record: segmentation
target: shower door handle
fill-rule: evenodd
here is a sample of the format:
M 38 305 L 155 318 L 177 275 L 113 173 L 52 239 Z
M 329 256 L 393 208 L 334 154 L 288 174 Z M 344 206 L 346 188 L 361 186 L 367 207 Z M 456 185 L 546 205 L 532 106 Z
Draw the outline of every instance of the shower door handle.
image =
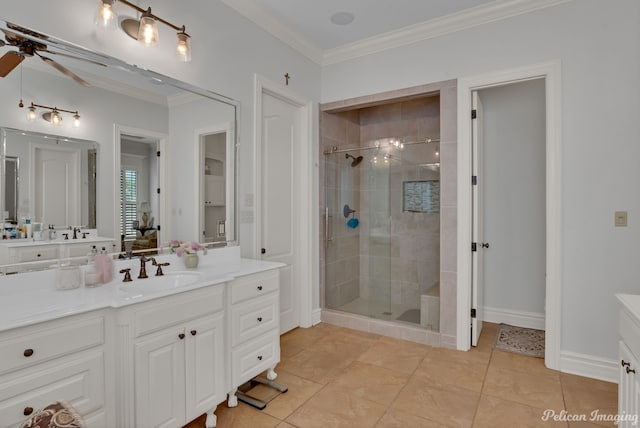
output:
M 328 245 L 329 241 L 333 241 L 333 234 L 329 231 L 331 215 L 329 213 L 329 207 L 325 207 L 325 249 Z

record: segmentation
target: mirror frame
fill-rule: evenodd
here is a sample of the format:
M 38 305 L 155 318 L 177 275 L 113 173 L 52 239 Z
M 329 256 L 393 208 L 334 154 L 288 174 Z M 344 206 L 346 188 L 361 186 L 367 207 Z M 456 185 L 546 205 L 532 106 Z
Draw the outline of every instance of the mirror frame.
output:
M 139 75 L 149 80 L 153 80 L 189 93 L 228 105 L 234 109 L 234 120 L 231 124 L 232 140 L 232 146 L 233 160 L 233 202 L 232 206 L 233 212 L 228 223 L 234 226 L 227 231 L 232 231 L 233 235 L 230 239 L 216 243 L 222 245 L 234 246 L 239 245 L 238 170 L 239 111 L 240 107 L 239 101 L 213 91 L 207 90 L 148 69 L 144 69 L 108 55 L 99 53 L 78 45 L 70 43 L 56 37 L 20 26 L 0 17 L 0 30 L 5 30 L 30 40 L 44 44 L 65 54 L 79 57 L 89 61 L 104 64 L 107 68 Z M 168 206 L 164 197 L 165 201 L 161 206 L 163 222 L 167 222 L 170 218 Z M 119 139 L 118 124 L 114 124 L 114 141 Z M 200 182 L 200 168 L 194 168 L 196 182 Z M 5 152 L 3 146 L 2 155 L 3 160 L 1 170 L 4 174 L 4 162 Z M 197 223 L 199 223 L 200 213 L 196 213 Z M 212 126 L 216 126 L 216 121 L 212 118 Z M 120 162 L 116 159 L 114 163 L 114 168 Z M 119 240 L 119 236 L 114 236 L 115 242 Z M 195 147 L 195 152 L 199 153 L 199 147 Z M 197 140 L 194 144 L 201 144 Z M 159 243 L 158 248 L 163 247 Z M 227 189 L 231 188 L 227 184 Z

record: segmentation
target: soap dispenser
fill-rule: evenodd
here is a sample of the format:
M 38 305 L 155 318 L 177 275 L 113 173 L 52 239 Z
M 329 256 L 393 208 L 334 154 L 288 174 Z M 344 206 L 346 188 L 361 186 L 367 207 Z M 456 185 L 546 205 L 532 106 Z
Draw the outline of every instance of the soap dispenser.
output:
M 90 287 L 94 287 L 100 285 L 101 281 L 102 273 L 96 268 L 95 258 L 97 254 L 97 249 L 95 245 L 94 245 L 89 253 L 88 252 L 87 259 L 88 263 L 85 272 L 85 286 Z
M 111 282 L 113 275 L 113 261 L 111 256 L 106 252 L 106 247 L 102 247 L 101 251 L 99 256 L 101 261 L 100 265 L 100 269 L 102 274 L 102 283 L 107 283 Z

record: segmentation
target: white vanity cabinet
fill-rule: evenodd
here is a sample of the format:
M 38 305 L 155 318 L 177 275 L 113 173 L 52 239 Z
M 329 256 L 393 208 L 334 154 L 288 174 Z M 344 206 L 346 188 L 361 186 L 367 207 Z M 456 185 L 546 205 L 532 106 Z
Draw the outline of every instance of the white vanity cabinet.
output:
M 230 309 L 229 318 L 229 336 L 230 360 L 229 364 L 230 386 L 228 405 L 232 407 L 237 405 L 237 398 L 235 394 L 239 386 L 266 370 L 268 379 L 272 380 L 276 378 L 275 367 L 280 360 L 279 309 L 279 270 L 272 270 L 239 277 L 229 283 L 228 305 Z
M 103 247 L 109 252 L 116 250 L 113 239 L 98 239 L 84 240 L 80 238 L 76 240 L 71 239 L 60 241 L 42 241 L 12 240 L 0 242 L 0 265 L 62 259 L 72 257 L 79 257 L 86 256 L 94 246 L 99 250 Z
M 638 415 L 640 411 L 640 319 L 639 315 L 640 307 L 640 296 L 618 295 L 618 298 L 623 304 L 619 319 L 619 357 L 618 408 L 618 414 L 622 416 L 627 415 Z M 632 418 L 627 419 L 620 417 L 619 426 L 624 428 L 637 426 Z
M 113 377 L 106 374 L 109 358 L 107 347 L 107 327 L 106 316 L 101 310 L 92 313 L 80 315 L 11 330 L 0 333 L 0 427 L 16 427 L 33 413 L 51 403 L 61 400 L 69 401 L 79 412 L 90 427 L 113 426 L 114 415 L 113 406 L 109 404 L 107 399 L 113 386 L 112 381 Z
M 218 404 L 224 401 L 226 397 L 224 330 L 225 326 L 225 284 L 220 284 L 135 305 L 122 309 L 120 332 L 130 336 L 120 338 L 128 344 L 122 348 L 126 353 L 121 355 L 122 370 L 132 375 L 122 377 L 123 398 L 129 395 L 131 385 L 127 385 L 127 378 L 134 379 L 133 412 L 121 412 L 124 419 L 128 414 L 131 420 L 121 420 L 118 426 L 127 427 L 179 427 L 207 412 L 207 427 L 215 427 L 216 420 L 214 412 Z M 126 350 L 132 350 L 133 360 L 129 360 L 130 356 Z M 123 399 L 122 406 L 129 406 Z
M 115 252 L 119 250 L 112 239 L 98 240 L 85 240 L 80 239 L 76 240 L 63 241 L 60 245 L 59 258 L 79 257 L 86 256 L 91 251 L 94 246 L 99 251 L 104 247 L 108 253 Z

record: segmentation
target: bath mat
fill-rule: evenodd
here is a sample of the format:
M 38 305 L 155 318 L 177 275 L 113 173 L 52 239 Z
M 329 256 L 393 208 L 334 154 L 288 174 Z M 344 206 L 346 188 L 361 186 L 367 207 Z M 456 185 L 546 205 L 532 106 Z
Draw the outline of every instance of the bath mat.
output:
M 420 309 L 410 309 L 401 314 L 398 318 L 397 316 L 396 320 L 418 324 L 420 324 Z
M 544 358 L 545 350 L 545 331 L 527 328 L 513 326 L 506 324 L 500 324 L 496 337 L 494 348 L 501 350 L 540 358 Z

